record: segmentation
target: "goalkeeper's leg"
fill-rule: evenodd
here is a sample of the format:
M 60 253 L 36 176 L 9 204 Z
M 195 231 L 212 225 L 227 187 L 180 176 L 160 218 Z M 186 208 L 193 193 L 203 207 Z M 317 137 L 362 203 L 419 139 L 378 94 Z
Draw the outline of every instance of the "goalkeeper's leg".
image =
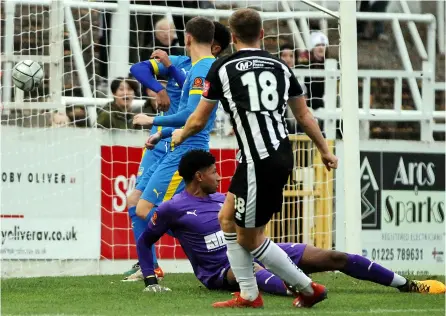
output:
M 445 293 L 445 287 L 443 283 L 434 280 L 422 281 L 409 280 L 402 276 L 366 258 L 359 255 L 346 253 L 335 251 L 322 249 L 307 245 L 300 259 L 293 259 L 301 268 L 305 273 L 311 273 L 337 270 L 357 279 L 370 281 L 382 285 L 396 288 L 403 292 L 420 292 L 436 294 L 439 293 Z M 292 250 L 285 250 L 287 253 Z
M 266 293 L 283 296 L 290 296 L 294 294 L 290 291 L 281 279 L 265 268 L 256 262 L 254 263 L 255 277 L 257 284 L 258 288 L 262 291 Z M 222 284 L 220 288 L 226 290 L 233 292 L 241 291 L 239 287 L 234 274 L 230 267 L 225 274 L 224 273 Z

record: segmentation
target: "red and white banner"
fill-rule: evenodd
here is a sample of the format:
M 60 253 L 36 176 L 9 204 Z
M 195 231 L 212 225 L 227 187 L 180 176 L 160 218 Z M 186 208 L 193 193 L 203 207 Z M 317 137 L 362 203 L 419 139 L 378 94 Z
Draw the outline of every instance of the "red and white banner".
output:
M 101 197 L 101 258 L 106 259 L 137 259 L 135 243 L 127 210 L 126 199 L 127 194 L 133 190 L 135 186 L 136 176 L 139 164 L 142 154 L 142 148 L 116 146 L 101 146 L 101 186 L 102 190 Z M 212 149 L 211 151 L 217 159 L 217 165 L 218 171 L 222 177 L 220 192 L 227 192 L 231 178 L 235 170 L 236 164 L 235 157 L 236 153 L 236 149 Z M 157 245 L 157 254 L 159 259 L 184 259 L 186 257 L 178 242 L 172 237 L 166 235 L 161 238 Z

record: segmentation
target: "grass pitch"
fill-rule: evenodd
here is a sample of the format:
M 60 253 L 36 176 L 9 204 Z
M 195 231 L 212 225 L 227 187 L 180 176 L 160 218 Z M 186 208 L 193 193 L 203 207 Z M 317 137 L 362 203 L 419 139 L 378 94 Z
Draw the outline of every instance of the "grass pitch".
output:
M 168 274 L 162 283 L 171 288 L 173 292 L 165 293 L 143 293 L 143 282 L 126 283 L 120 282 L 121 276 L 56 277 L 52 278 L 8 279 L 2 281 L 2 306 L 1 311 L 2 315 L 37 315 L 41 314 L 88 315 L 151 315 L 156 316 L 167 315 L 171 316 L 232 315 L 271 316 L 290 315 L 379 315 L 406 316 L 410 315 L 441 316 L 445 315 L 445 295 L 399 293 L 397 290 L 353 279 L 338 273 L 324 273 L 312 275 L 314 280 L 328 286 L 328 299 L 311 309 L 297 310 L 291 306 L 292 298 L 264 295 L 265 309 L 230 309 L 218 310 L 211 307 L 213 301 L 229 299 L 231 293 L 216 291 L 208 291 L 198 282 L 192 274 Z M 444 277 L 437 278 L 444 282 Z

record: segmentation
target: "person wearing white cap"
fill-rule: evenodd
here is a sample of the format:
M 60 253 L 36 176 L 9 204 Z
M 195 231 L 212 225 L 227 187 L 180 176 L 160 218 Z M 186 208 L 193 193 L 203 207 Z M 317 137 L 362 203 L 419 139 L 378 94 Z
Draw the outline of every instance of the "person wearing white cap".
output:
M 327 46 L 330 44 L 328 38 L 322 31 L 315 31 L 310 34 L 309 51 L 301 52 L 299 55 L 297 68 L 312 69 L 324 69 L 324 64 L 325 60 L 328 56 Z M 306 77 L 304 81 L 307 92 L 307 105 L 314 110 L 324 106 L 323 100 L 324 90 L 324 78 Z
M 324 33 L 320 31 L 315 31 L 317 32 L 312 32 L 310 35 L 310 44 L 309 49 L 313 58 L 311 58 L 312 62 L 321 62 L 323 63 L 326 57 L 326 48 L 329 44 L 328 38 Z

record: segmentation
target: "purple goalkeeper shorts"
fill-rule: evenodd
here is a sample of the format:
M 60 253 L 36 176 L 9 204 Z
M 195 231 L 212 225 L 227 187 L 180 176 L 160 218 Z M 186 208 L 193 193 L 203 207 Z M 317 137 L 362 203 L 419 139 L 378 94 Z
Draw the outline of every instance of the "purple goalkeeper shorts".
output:
M 221 267 L 214 275 L 201 279 L 200 280 L 201 282 L 207 289 L 212 290 L 217 290 L 238 291 L 239 289 L 238 284 L 229 284 L 228 280 L 227 279 L 227 274 L 230 268 L 230 266 L 229 262 L 225 262 Z
M 302 243 L 277 243 L 277 245 L 287 253 L 290 258 L 296 265 L 297 266 L 299 266 L 299 264 L 304 252 L 307 245 Z
M 278 246 L 287 253 L 287 254 L 297 267 L 298 266 L 299 266 L 300 261 L 307 245 L 302 243 L 277 243 Z M 265 268 L 265 267 L 262 263 L 255 259 L 254 261 L 260 265 L 261 266 Z

